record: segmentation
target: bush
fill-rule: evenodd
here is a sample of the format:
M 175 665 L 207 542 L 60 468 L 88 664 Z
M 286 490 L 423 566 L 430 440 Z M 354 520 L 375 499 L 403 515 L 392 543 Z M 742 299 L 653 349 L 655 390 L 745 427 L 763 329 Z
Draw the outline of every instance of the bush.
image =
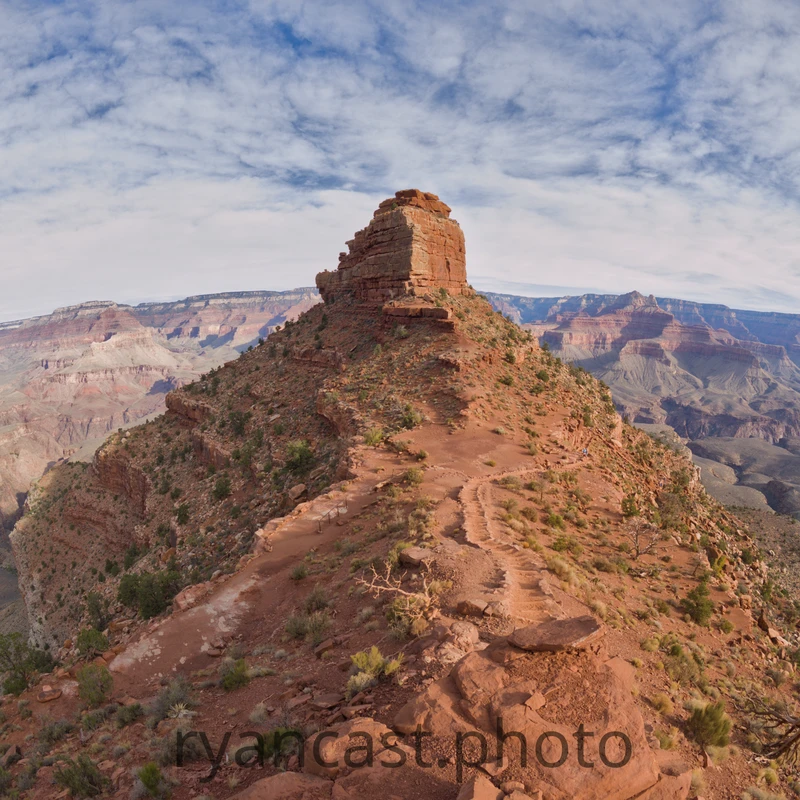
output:
M 714 608 L 706 581 L 701 581 L 699 585 L 689 592 L 682 602 L 683 609 L 691 618 L 696 623 L 700 625 L 707 626 L 713 612 Z
M 176 706 L 190 707 L 194 704 L 191 686 L 184 676 L 179 676 L 174 679 L 159 693 L 150 709 L 152 722 L 156 724 L 167 717 L 171 709 Z
M 137 607 L 137 595 L 140 578 L 140 575 L 131 574 L 127 574 L 122 577 L 119 584 L 117 600 L 123 605 L 127 607 Z
M 654 709 L 661 714 L 666 715 L 672 714 L 674 709 L 673 703 L 669 696 L 663 693 L 658 693 L 652 697 L 651 703 Z
M 141 555 L 135 543 L 128 548 L 125 554 L 123 562 L 123 566 L 126 571 L 130 569 L 134 565 Z
M 183 503 L 178 506 L 175 512 L 176 518 L 179 525 L 184 525 L 188 523 L 190 518 L 190 511 L 188 503 Z
M 423 481 L 424 477 L 424 472 L 421 468 L 415 467 L 410 467 L 404 474 L 403 478 L 406 483 L 412 486 L 420 485 Z
M 48 750 L 55 744 L 74 731 L 74 725 L 68 720 L 63 719 L 43 724 L 38 733 L 38 741 Z
M 179 573 L 173 570 L 166 570 L 155 573 L 129 574 L 122 578 L 118 591 L 118 601 L 126 606 L 137 609 L 143 618 L 148 619 L 158 615 L 164 611 L 181 586 Z
M 219 668 L 220 684 L 225 691 L 231 691 L 246 686 L 250 680 L 247 665 L 244 659 L 235 660 L 231 658 L 225 658 Z
M 320 644 L 325 638 L 325 634 L 330 624 L 330 617 L 326 611 L 315 611 L 308 616 L 306 638 L 309 643 L 313 646 Z
M 84 656 L 89 656 L 101 653 L 108 649 L 108 640 L 104 635 L 94 628 L 87 628 L 81 630 L 77 638 L 77 647 L 80 654 Z
M 137 770 L 136 775 L 141 785 L 150 797 L 161 799 L 169 796 L 169 789 L 164 779 L 160 767 L 154 762 L 149 762 Z
M 422 414 L 414 409 L 410 404 L 406 404 L 401 415 L 400 422 L 401 427 L 407 429 L 411 429 L 419 425 L 423 422 L 424 418 Z
M 321 586 L 317 585 L 312 591 L 306 599 L 305 604 L 305 609 L 308 614 L 316 611 L 320 611 L 328 607 L 329 601 L 325 592 Z
M 19 695 L 28 687 L 30 680 L 36 672 L 45 673 L 51 671 L 54 661 L 45 651 L 30 647 L 21 634 L 15 632 L 8 634 L 0 634 L 0 673 L 7 673 L 3 685 L 4 691 L 10 694 Z
M 387 659 L 381 653 L 378 647 L 373 645 L 370 650 L 361 651 L 351 656 L 353 673 L 348 681 L 346 690 L 348 699 L 377 682 L 381 678 L 389 677 L 399 669 L 402 663 L 402 654 L 393 659 Z
M 91 592 L 87 595 L 86 602 L 87 614 L 91 623 L 92 627 L 100 631 L 106 628 L 111 617 L 109 613 L 109 604 L 107 599 L 103 598 L 96 592 Z M 109 571 L 107 562 L 106 571 L 114 575 L 118 574 L 119 568 L 114 572 Z
M 142 716 L 143 712 L 142 706 L 138 703 L 133 703 L 129 705 L 121 706 L 116 713 L 116 723 L 119 728 L 123 728 L 127 725 L 132 723 Z
M 97 707 L 108 700 L 113 684 L 113 679 L 109 671 L 104 665 L 91 664 L 79 669 L 76 676 L 78 681 L 79 697 L 91 707 Z
M 724 702 L 720 700 L 694 709 L 688 722 L 688 728 L 694 739 L 704 748 L 710 746 L 723 747 L 728 744 L 732 723 L 730 718 L 725 712 Z
M 308 617 L 306 614 L 296 613 L 289 616 L 285 624 L 285 632 L 292 638 L 297 639 L 301 639 L 306 636 L 308 629 Z
M 306 564 L 301 562 L 293 567 L 290 574 L 291 579 L 295 581 L 299 581 L 306 578 L 308 575 L 308 569 Z
M 81 798 L 95 797 L 101 794 L 108 783 L 107 779 L 103 777 L 96 765 L 86 754 L 80 754 L 75 761 L 67 758 L 54 774 L 54 782 L 65 789 L 69 790 L 74 797 Z
M 629 518 L 636 517 L 640 513 L 636 499 L 634 495 L 626 495 L 622 501 L 621 509 L 624 517 Z
M 219 501 L 229 497 L 232 491 L 230 478 L 226 475 L 221 475 L 217 478 L 212 491 L 212 495 L 215 500 Z
M 4 768 L 0 767 L 0 795 L 5 795 L 11 787 L 13 782 L 13 779 L 10 773 Z
M 313 452 L 307 440 L 296 440 L 288 443 L 286 457 L 286 467 L 292 472 L 302 475 L 308 473 L 314 465 L 316 460 Z
M 384 433 L 382 429 L 378 428 L 372 428 L 365 433 L 364 439 L 366 446 L 377 446 L 384 440 Z

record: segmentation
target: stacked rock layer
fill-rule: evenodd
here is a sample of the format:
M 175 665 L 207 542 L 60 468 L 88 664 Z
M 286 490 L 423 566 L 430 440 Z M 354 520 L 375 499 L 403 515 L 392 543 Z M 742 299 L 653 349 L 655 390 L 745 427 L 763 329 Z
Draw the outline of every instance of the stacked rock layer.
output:
M 450 208 L 435 195 L 412 189 L 397 192 L 395 196 L 382 202 L 367 227 L 357 233 L 348 244 L 349 252 L 340 254 L 339 268 L 335 271 L 325 271 L 317 275 L 316 282 L 325 303 L 348 295 L 361 301 L 378 303 L 407 295 L 420 295 L 442 288 L 453 294 L 470 293 L 466 278 L 464 234 L 457 222 L 450 218 Z

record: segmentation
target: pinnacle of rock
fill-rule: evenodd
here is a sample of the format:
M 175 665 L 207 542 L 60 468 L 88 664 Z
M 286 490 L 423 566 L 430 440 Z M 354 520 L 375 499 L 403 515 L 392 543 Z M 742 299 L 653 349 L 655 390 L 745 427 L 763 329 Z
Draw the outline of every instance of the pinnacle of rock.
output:
M 436 289 L 445 289 L 452 294 L 467 294 L 471 292 L 466 281 L 465 248 L 463 232 L 457 222 L 450 218 L 450 208 L 435 195 L 412 189 L 397 192 L 395 196 L 381 202 L 369 225 L 347 243 L 349 252 L 340 254 L 340 262 L 337 271 L 325 271 L 317 274 L 316 283 L 325 302 L 348 296 L 360 301 L 380 303 L 407 295 L 421 295 Z

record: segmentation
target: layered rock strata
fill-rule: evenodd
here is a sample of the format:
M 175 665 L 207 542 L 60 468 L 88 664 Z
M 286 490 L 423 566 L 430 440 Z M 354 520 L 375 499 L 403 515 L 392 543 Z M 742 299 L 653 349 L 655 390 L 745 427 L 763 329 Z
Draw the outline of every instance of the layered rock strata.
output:
M 380 204 L 368 226 L 355 234 L 355 238 L 347 243 L 349 252 L 340 254 L 338 270 L 320 272 L 315 280 L 324 300 L 329 303 L 341 297 L 352 297 L 359 301 L 380 303 L 407 295 L 422 295 L 440 288 L 457 295 L 471 293 L 466 278 L 465 246 L 463 233 L 457 222 L 450 218 L 450 208 L 435 195 L 412 189 L 400 191 Z

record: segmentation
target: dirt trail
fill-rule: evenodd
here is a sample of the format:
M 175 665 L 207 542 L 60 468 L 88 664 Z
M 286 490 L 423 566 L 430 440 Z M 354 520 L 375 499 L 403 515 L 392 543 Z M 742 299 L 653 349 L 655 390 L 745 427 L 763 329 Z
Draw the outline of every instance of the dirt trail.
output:
M 543 561 L 532 550 L 522 547 L 507 534 L 498 523 L 496 512 L 499 503 L 495 499 L 494 483 L 506 477 L 516 477 L 522 479 L 536 474 L 534 470 L 527 468 L 490 476 L 475 478 L 467 482 L 462 489 L 459 497 L 464 517 L 464 528 L 468 542 L 490 553 L 497 567 L 498 585 L 490 588 L 501 597 L 508 616 L 516 621 L 528 624 L 565 616 L 551 595 L 548 584 L 548 573 Z
M 216 587 L 193 608 L 173 614 L 144 632 L 142 636 L 111 662 L 110 670 L 118 675 L 117 684 L 141 684 L 142 673 L 148 675 L 151 683 L 177 670 L 197 669 L 208 665 L 208 653 L 220 639 L 233 636 L 248 619 L 275 600 L 272 579 L 277 573 L 298 561 L 309 551 L 341 535 L 338 520 L 352 518 L 374 500 L 373 486 L 380 480 L 373 472 L 349 483 L 344 491 L 332 491 L 298 507 L 289 516 L 272 521 L 266 532 L 269 544 L 240 570 Z

